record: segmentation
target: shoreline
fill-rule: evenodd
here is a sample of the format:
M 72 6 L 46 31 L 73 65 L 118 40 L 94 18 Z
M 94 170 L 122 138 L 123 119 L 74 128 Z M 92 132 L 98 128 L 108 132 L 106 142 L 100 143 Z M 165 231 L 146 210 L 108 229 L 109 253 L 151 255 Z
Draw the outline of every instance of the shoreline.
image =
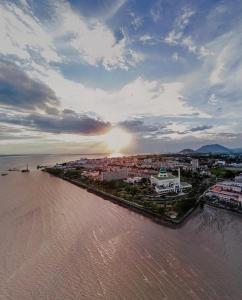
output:
M 161 225 L 174 229 L 178 228 L 184 225 L 192 214 L 198 207 L 199 201 L 197 201 L 195 206 L 188 210 L 183 216 L 178 219 L 172 219 L 166 216 L 159 215 L 154 212 L 148 210 L 141 206 L 137 204 L 124 199 L 124 198 L 119 197 L 106 192 L 95 188 L 79 181 L 73 180 L 75 179 L 70 179 L 64 176 L 60 176 L 52 174 L 47 171 L 42 170 L 53 176 L 57 177 L 86 190 L 91 193 L 96 195 L 100 197 L 104 200 L 107 200 L 112 202 L 123 207 L 125 207 L 132 211 L 140 214 L 148 218 L 154 222 Z
M 235 209 L 237 208 L 232 208 L 221 206 L 222 205 L 212 203 L 207 201 L 207 202 L 204 203 L 204 205 L 208 205 L 206 206 L 211 207 L 219 209 L 226 211 L 231 212 L 235 214 L 240 215 L 242 214 L 242 211 L 240 210 Z

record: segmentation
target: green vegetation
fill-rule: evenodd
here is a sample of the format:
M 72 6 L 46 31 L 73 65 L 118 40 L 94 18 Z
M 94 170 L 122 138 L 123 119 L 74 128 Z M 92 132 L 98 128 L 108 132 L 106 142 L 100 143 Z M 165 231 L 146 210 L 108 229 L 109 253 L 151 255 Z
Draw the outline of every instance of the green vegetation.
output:
M 45 170 L 49 173 L 53 175 L 58 176 L 62 175 L 63 171 L 62 173 L 62 170 L 54 168 L 46 168 Z
M 216 176 L 217 178 L 224 179 L 233 179 L 234 177 L 235 176 L 240 173 L 240 170 L 233 169 L 229 168 L 215 167 L 217 168 L 213 168 L 210 170 L 212 174 Z

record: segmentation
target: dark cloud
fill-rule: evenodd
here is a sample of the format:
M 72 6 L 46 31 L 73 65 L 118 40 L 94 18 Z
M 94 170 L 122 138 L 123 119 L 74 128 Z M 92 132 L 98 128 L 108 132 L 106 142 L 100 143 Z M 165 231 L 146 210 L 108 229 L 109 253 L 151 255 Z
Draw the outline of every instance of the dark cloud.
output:
M 132 132 L 138 133 L 157 132 L 158 132 L 166 128 L 167 124 L 160 124 L 156 123 L 152 124 L 147 124 L 141 119 L 130 119 L 132 120 L 127 120 L 120 123 L 118 124 L 122 127 Z
M 7 140 L 15 140 L 32 139 L 37 138 L 37 136 L 30 135 L 26 134 L 26 130 L 24 130 L 20 128 L 13 127 L 2 125 L 0 123 L 0 141 Z
M 162 124 L 157 123 L 159 122 L 151 123 L 145 123 L 143 119 L 130 119 L 132 120 L 127 120 L 120 123 L 119 125 L 128 130 L 131 132 L 137 133 L 141 135 L 141 137 L 143 133 L 146 137 L 154 138 L 158 138 L 164 135 L 172 134 L 176 133 L 177 134 L 183 135 L 189 133 L 210 129 L 214 126 L 208 125 L 202 125 L 194 127 L 191 128 L 184 131 L 174 130 L 173 130 L 167 127 L 173 123 L 171 122 L 165 122 Z
M 197 126 L 190 129 L 189 131 L 192 132 L 202 131 L 213 128 L 213 126 L 211 125 L 200 125 L 202 126 Z
M 218 133 L 217 136 L 224 138 L 234 139 L 241 140 L 242 138 L 242 132 L 238 133 L 226 132 L 220 132 L 222 133 Z
M 80 115 L 76 113 L 69 114 L 65 114 L 61 113 L 57 115 L 47 115 L 35 113 L 30 114 L 26 115 L 19 114 L 15 115 L 11 115 L 4 113 L 0 113 L 0 122 L 10 124 L 20 125 L 39 131 L 43 132 L 56 133 L 67 133 L 87 135 L 94 135 L 103 133 L 110 127 L 110 123 L 102 121 L 101 119 L 92 118 L 86 115 Z
M 63 112 L 63 114 L 75 114 L 75 111 L 74 111 L 70 109 L 64 109 Z
M 175 131 L 173 132 L 181 135 L 189 133 L 202 131 L 213 128 L 213 126 L 211 125 L 202 125 L 194 127 L 193 127 L 184 131 Z
M 33 136 L 23 135 L 19 136 L 13 135 L 4 134 L 0 133 L 0 141 L 7 140 L 7 141 L 14 140 L 28 140 L 40 138 L 39 136 Z
M 45 110 L 48 110 L 53 113 L 57 113 L 56 105 L 59 105 L 59 101 L 54 92 L 48 86 L 41 82 L 36 80 L 31 79 L 29 76 L 16 65 L 10 62 L 4 61 L 0 59 L 0 104 L 4 107 L 14 107 L 23 110 L 34 110 L 38 108 Z

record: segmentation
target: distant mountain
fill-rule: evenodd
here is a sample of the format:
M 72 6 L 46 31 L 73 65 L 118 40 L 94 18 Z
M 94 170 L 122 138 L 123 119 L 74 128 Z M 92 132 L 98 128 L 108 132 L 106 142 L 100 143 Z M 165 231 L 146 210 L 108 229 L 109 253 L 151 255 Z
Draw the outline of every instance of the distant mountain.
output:
M 237 149 L 232 149 L 233 153 L 238 154 L 240 154 L 241 153 L 242 155 L 242 148 L 235 148 Z
M 178 153 L 182 154 L 193 154 L 195 151 L 192 149 L 184 149 Z
M 196 150 L 197 153 L 217 153 L 226 154 L 234 152 L 232 151 L 234 150 L 230 149 L 218 144 L 212 144 L 210 145 L 205 145 Z
M 225 154 L 242 154 L 242 148 L 231 149 L 223 146 L 219 144 L 212 144 L 208 145 L 205 145 L 196 150 L 191 149 L 189 148 L 183 149 L 183 150 L 179 152 L 179 154 L 188 155 L 198 153 L 206 153 Z

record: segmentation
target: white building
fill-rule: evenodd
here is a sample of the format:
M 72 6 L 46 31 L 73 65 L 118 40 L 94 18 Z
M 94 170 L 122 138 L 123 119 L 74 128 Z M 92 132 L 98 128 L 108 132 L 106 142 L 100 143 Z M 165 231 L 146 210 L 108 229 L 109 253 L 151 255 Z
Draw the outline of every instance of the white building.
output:
M 215 163 L 216 166 L 225 166 L 226 164 L 226 162 L 222 160 L 217 160 Z
M 103 171 L 101 174 L 101 181 L 107 181 L 118 180 L 127 179 L 128 175 L 128 169 L 126 168 L 118 168 L 113 170 Z
M 142 177 L 130 177 L 124 180 L 124 181 L 128 183 L 132 183 L 133 184 L 138 183 L 142 181 Z
M 199 160 L 197 159 L 192 159 L 191 163 L 192 165 L 192 170 L 195 171 L 198 169 L 199 169 Z
M 242 173 L 239 173 L 241 174 L 235 177 L 235 181 L 238 182 L 242 183 Z
M 173 174 L 168 173 L 166 169 L 161 167 L 159 172 L 158 175 L 153 175 L 150 177 L 151 183 L 155 188 L 156 192 L 160 194 L 163 194 L 171 192 L 179 192 L 181 187 L 180 176 L 180 168 L 178 171 L 178 177 L 171 175 Z

